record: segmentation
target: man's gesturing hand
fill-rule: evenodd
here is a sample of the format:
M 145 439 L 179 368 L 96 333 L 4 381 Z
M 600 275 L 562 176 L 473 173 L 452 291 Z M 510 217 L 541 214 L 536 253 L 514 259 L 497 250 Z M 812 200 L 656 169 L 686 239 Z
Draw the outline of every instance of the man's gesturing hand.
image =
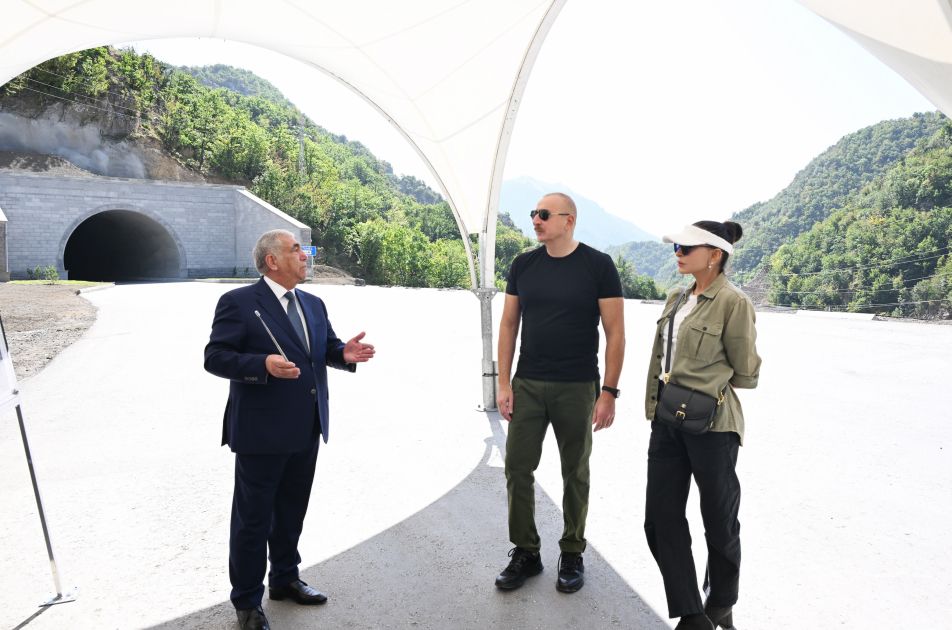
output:
M 373 345 L 360 342 L 365 336 L 365 332 L 361 332 L 347 342 L 343 350 L 343 357 L 345 362 L 350 363 L 356 363 L 369 361 L 375 355 L 375 350 Z
M 300 370 L 293 362 L 287 361 L 280 355 L 277 354 L 267 355 L 265 363 L 267 372 L 271 375 L 277 378 L 292 379 L 298 378 L 300 374 Z

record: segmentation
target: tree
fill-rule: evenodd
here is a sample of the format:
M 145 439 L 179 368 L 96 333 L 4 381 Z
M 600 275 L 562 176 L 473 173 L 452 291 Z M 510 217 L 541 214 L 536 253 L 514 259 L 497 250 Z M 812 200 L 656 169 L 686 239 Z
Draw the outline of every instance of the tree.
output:
M 461 287 L 468 287 L 470 283 L 469 270 L 465 251 L 461 239 L 440 239 L 430 245 L 429 250 L 427 272 L 426 271 L 427 286 L 444 288 Z
M 427 286 L 427 275 L 429 264 L 429 244 L 422 232 L 406 226 L 387 223 L 378 218 L 363 223 L 357 226 L 355 247 L 360 267 L 367 281 L 376 284 L 407 286 Z
M 515 227 L 508 213 L 500 213 L 497 220 L 495 250 L 495 265 L 496 285 L 498 289 L 504 290 L 512 262 L 517 255 L 534 247 L 534 242 L 523 234 L 519 229 Z
M 665 296 L 650 277 L 646 275 L 637 273 L 633 264 L 628 260 L 618 255 L 615 260 L 622 286 L 623 296 L 628 299 L 660 299 Z

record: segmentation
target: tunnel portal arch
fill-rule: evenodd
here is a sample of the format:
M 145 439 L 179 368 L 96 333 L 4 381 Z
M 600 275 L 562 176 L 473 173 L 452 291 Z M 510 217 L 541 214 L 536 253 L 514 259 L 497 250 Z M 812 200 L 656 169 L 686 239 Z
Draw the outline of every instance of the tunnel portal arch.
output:
M 114 281 L 186 277 L 185 251 L 172 231 L 160 221 L 139 211 L 124 209 L 97 210 L 81 219 L 68 231 L 62 249 L 63 266 L 70 280 Z

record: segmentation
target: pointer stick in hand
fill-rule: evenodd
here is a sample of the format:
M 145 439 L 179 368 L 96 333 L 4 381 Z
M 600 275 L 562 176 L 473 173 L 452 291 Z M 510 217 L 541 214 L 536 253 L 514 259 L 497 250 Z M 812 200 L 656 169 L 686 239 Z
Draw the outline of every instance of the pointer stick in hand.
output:
M 265 329 L 267 333 L 273 342 L 279 353 L 286 362 L 289 360 L 280 345 L 261 316 L 259 311 L 255 309 L 254 313 L 258 318 L 261 322 Z

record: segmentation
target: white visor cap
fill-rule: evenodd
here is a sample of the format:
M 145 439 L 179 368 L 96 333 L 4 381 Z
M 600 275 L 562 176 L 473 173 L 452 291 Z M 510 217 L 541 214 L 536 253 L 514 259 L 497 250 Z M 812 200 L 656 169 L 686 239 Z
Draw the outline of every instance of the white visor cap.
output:
M 687 225 L 680 232 L 666 235 L 662 237 L 663 242 L 689 246 L 704 245 L 710 245 L 721 249 L 729 254 L 733 253 L 733 245 L 726 240 L 714 234 L 694 225 Z

